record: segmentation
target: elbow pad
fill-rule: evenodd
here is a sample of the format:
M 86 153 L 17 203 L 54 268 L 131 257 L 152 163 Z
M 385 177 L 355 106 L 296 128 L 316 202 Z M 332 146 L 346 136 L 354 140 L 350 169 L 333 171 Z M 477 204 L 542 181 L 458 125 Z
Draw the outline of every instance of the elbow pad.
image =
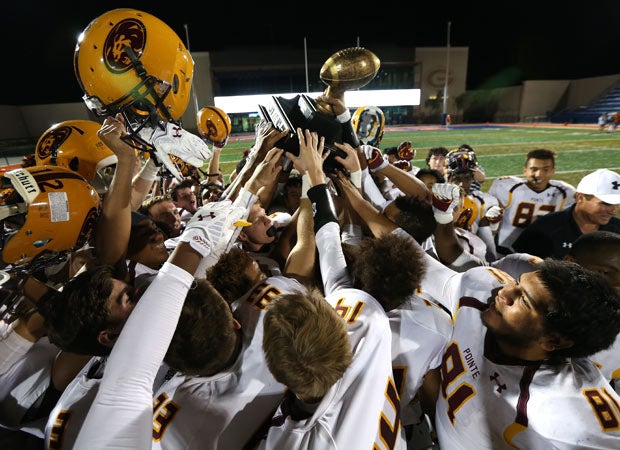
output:
M 311 187 L 308 191 L 308 197 L 312 203 L 314 222 L 314 229 L 315 233 L 322 228 L 323 225 L 330 222 L 338 222 L 331 196 L 325 183 Z

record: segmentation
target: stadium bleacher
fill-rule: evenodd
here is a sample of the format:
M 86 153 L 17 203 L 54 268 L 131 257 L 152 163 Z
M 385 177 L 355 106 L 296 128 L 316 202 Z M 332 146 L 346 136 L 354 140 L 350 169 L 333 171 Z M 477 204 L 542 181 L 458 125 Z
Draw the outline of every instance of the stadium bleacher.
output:
M 602 93 L 602 95 L 588 105 L 570 108 L 565 109 L 556 114 L 551 115 L 549 119 L 551 123 L 597 123 L 598 118 L 601 114 L 620 111 L 620 83 L 616 83 L 614 86 Z

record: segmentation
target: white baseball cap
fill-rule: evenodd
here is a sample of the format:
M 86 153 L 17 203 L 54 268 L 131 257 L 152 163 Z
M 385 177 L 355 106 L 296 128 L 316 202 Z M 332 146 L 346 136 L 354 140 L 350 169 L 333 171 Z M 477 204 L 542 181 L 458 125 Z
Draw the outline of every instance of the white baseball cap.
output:
M 577 187 L 576 191 L 580 193 L 593 195 L 608 204 L 620 204 L 620 174 L 617 173 L 608 169 L 598 169 L 593 172 L 583 177 Z

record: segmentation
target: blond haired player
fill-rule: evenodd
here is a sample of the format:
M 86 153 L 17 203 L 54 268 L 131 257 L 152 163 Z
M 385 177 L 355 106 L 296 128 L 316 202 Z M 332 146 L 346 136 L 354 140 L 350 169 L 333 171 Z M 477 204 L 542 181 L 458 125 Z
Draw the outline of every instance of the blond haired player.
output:
M 264 449 L 337 449 L 344 448 L 367 449 L 381 449 L 404 448 L 405 443 L 400 423 L 398 394 L 393 379 L 390 347 L 391 337 L 388 320 L 382 307 L 371 295 L 352 287 L 352 281 L 348 275 L 340 242 L 340 228 L 332 208 L 330 194 L 324 181 L 321 155 L 323 148 L 323 138 L 319 139 L 316 133 L 297 131 L 300 144 L 300 157 L 290 157 L 301 172 L 306 172 L 310 186 L 308 193 L 314 212 L 314 226 L 326 300 L 344 320 L 345 328 L 334 330 L 337 335 L 348 334 L 352 356 L 351 361 L 334 384 L 322 383 L 322 391 L 309 392 L 296 379 L 296 369 L 300 363 L 313 361 L 304 350 L 287 352 L 287 359 L 269 358 L 273 350 L 269 342 L 264 342 L 269 366 L 278 379 L 289 386 L 290 392 L 273 417 L 265 438 L 258 447 Z M 324 354 L 325 360 L 317 362 L 333 368 L 336 361 L 331 362 L 330 354 Z M 279 311 L 272 309 L 266 314 L 266 320 Z M 281 371 L 290 365 L 292 369 Z M 282 332 L 290 327 L 284 325 Z

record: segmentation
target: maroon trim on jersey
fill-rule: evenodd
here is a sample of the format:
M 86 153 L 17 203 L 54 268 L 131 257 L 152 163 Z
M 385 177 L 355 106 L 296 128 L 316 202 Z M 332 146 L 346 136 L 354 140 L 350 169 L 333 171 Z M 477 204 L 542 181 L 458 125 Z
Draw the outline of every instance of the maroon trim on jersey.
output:
M 527 408 L 527 404 L 530 398 L 529 387 L 536 371 L 537 371 L 541 364 L 539 362 L 538 364 L 525 367 L 520 382 L 519 381 L 520 391 L 519 398 L 517 404 L 517 414 L 515 418 L 515 422 L 526 427 L 528 426 Z
M 488 308 L 488 304 L 484 303 L 477 299 L 472 297 L 462 297 L 459 299 L 458 306 L 458 310 L 462 307 L 471 307 L 479 310 L 482 311 L 486 310 Z

